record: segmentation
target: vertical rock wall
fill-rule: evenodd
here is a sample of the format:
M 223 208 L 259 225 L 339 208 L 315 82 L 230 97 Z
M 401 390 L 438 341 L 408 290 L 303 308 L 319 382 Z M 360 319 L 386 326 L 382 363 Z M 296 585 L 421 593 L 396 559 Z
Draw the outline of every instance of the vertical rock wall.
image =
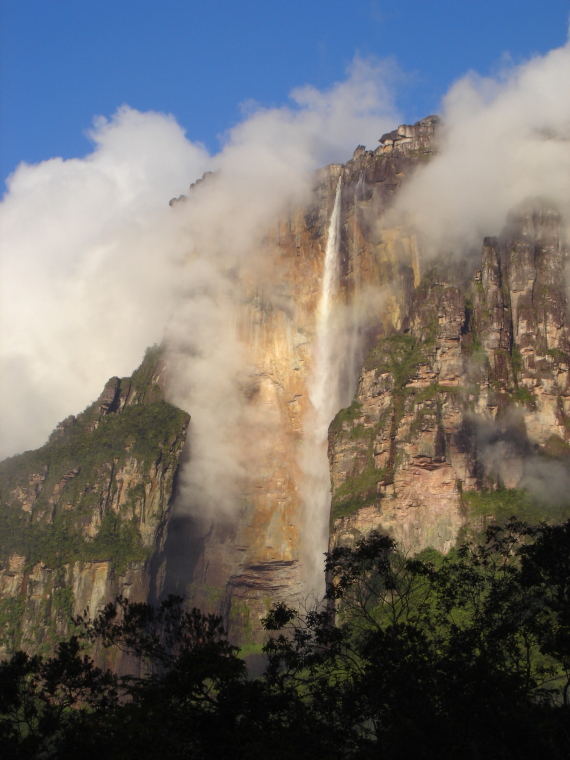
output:
M 244 392 L 251 412 L 264 422 L 256 427 L 256 441 L 249 441 L 245 429 L 239 445 L 251 454 L 250 479 L 243 486 L 242 512 L 234 521 L 195 519 L 180 514 L 166 552 L 167 569 L 165 590 L 181 593 L 202 609 L 223 612 L 234 639 L 252 643 L 263 640 L 260 622 L 272 601 L 305 595 L 303 558 L 310 529 L 301 500 L 301 457 L 310 410 L 308 387 L 311 377 L 316 326 L 316 309 L 319 301 L 328 228 L 339 177 L 341 181 L 340 258 L 341 277 L 337 310 L 344 327 L 338 332 L 347 352 L 345 364 L 346 405 L 350 400 L 366 348 L 379 332 L 401 328 L 420 275 L 416 243 L 412 234 L 404 228 L 381 229 L 379 222 L 402 182 L 433 153 L 433 136 L 437 121 L 434 116 L 414 126 L 404 126 L 382 138 L 383 142 L 374 152 L 358 147 L 347 165 L 330 165 L 317 178 L 312 204 L 280 220 L 268 239 L 276 252 L 274 262 L 275 278 L 269 287 L 253 284 L 240 314 L 240 333 L 252 371 Z
M 447 552 L 469 518 L 467 491 L 523 488 L 539 473 L 556 472 L 563 478 L 569 440 L 568 395 L 568 319 L 564 270 L 568 255 L 558 212 L 542 202 L 533 200 L 512 215 L 501 239 L 485 238 L 480 268 L 467 290 L 434 269 L 427 272 L 415 293 L 403 330 L 378 341 L 365 362 L 353 405 L 339 414 L 331 427 L 329 449 L 333 489 L 332 544 L 351 542 L 373 529 L 389 531 L 411 552 L 430 546 Z
M 424 258 L 410 229 L 386 225 L 386 213 L 401 184 L 433 154 L 437 120 L 432 117 L 383 136 L 375 152 L 359 146 L 348 164 L 326 167 L 317 178 L 311 204 L 281 219 L 266 240 L 273 253 L 273 282 L 247 282 L 237 325 L 251 371 L 240 382 L 250 418 L 259 422 L 241 430 L 238 444 L 250 466 L 242 484 L 240 513 L 232 520 L 171 514 L 175 482 L 189 417 L 162 400 L 163 360 L 152 352 L 132 378 L 110 380 L 98 401 L 81 415 L 63 421 L 46 446 L 0 464 L 0 633 L 5 652 L 15 645 L 47 652 L 70 629 L 69 618 L 87 609 L 91 615 L 119 592 L 132 599 L 152 601 L 174 590 L 205 611 L 222 612 L 234 640 L 254 646 L 264 638 L 259 622 L 275 599 L 296 600 L 305 594 L 303 562 L 311 530 L 302 501 L 302 456 L 311 409 L 308 390 L 313 369 L 316 322 L 329 224 L 337 185 L 341 181 L 338 303 L 336 309 L 346 408 L 340 411 L 330 427 L 329 448 L 332 488 L 332 544 L 349 543 L 373 529 L 387 530 L 413 552 L 429 545 L 446 552 L 469 520 L 469 495 L 498 487 L 522 489 L 539 460 L 564 464 L 569 449 L 569 341 L 564 276 L 567 252 L 557 211 L 537 201 L 513 214 L 502 237 L 484 241 L 480 268 L 469 283 Z

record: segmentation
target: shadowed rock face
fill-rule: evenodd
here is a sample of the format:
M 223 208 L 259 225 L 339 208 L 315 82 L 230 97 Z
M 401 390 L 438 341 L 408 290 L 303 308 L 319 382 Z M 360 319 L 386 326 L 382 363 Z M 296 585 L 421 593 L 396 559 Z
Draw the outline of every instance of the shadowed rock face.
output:
M 34 652 L 50 652 L 71 630 L 71 617 L 87 611 L 91 616 L 120 593 L 134 601 L 146 601 L 161 578 L 153 560 L 163 540 L 172 504 L 175 479 L 189 421 L 188 415 L 163 401 L 162 378 L 164 363 L 158 350 L 149 350 L 140 368 L 129 378 L 111 378 L 97 401 L 76 417 L 70 417 L 58 426 L 44 447 L 0 462 L 0 616 L 3 653 L 15 646 Z
M 558 212 L 537 200 L 514 212 L 501 239 L 485 238 L 480 268 L 465 293 L 435 269 L 427 272 L 415 294 L 402 332 L 379 340 L 365 361 L 353 406 L 339 414 L 330 429 L 329 449 L 333 490 L 332 544 L 351 542 L 374 529 L 387 530 L 413 552 L 428 546 L 447 552 L 468 520 L 465 492 L 498 487 L 515 488 L 525 486 L 532 471 L 551 466 L 554 451 L 556 460 L 565 459 L 568 441 L 569 363 L 568 322 L 564 270 L 568 255 Z

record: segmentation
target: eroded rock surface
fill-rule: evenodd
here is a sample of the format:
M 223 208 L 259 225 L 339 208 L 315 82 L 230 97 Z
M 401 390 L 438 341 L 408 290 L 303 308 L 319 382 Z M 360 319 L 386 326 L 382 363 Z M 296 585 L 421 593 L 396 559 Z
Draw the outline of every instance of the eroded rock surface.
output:
M 183 594 L 201 609 L 223 613 L 233 639 L 258 644 L 265 636 L 260 624 L 273 600 L 293 601 L 304 592 L 304 544 L 313 526 L 306 524 L 301 491 L 302 471 L 300 463 L 311 407 L 308 391 L 314 364 L 317 307 L 321 293 L 326 244 L 337 187 L 341 181 L 339 260 L 341 270 L 337 306 L 345 321 L 337 339 L 347 346 L 345 366 L 340 371 L 357 376 L 363 353 L 349 354 L 355 344 L 362 353 L 379 330 L 401 329 L 420 275 L 415 235 L 403 227 L 382 227 L 377 225 L 403 182 L 434 153 L 433 139 L 438 119 L 431 117 L 413 126 L 403 126 L 374 151 L 360 146 L 346 165 L 331 165 L 318 174 L 310 206 L 296 209 L 280 220 L 267 237 L 268 257 L 273 256 L 270 280 L 266 287 L 260 279 L 243 284 L 246 295 L 239 317 L 239 331 L 251 372 L 244 393 L 251 412 L 264 422 L 256 427 L 254 440 L 248 439 L 248 430 L 240 431 L 239 449 L 248 453 L 250 478 L 243 485 L 241 514 L 234 520 L 195 520 L 181 513 L 176 532 L 187 537 L 184 542 L 173 535 L 166 553 L 166 590 Z M 352 340 L 351 330 L 360 330 L 358 340 Z
M 501 239 L 485 238 L 480 268 L 467 289 L 457 286 L 434 268 L 425 275 L 415 294 L 402 332 L 380 339 L 364 364 L 353 406 L 340 412 L 330 429 L 329 447 L 333 489 L 332 544 L 349 543 L 377 528 L 390 532 L 412 553 L 428 546 L 447 552 L 468 519 L 463 496 L 467 491 L 501 487 L 511 489 L 524 486 L 531 471 L 566 453 L 569 439 L 568 400 L 569 335 L 564 270 L 568 255 L 558 212 L 540 201 L 531 201 L 511 216 Z

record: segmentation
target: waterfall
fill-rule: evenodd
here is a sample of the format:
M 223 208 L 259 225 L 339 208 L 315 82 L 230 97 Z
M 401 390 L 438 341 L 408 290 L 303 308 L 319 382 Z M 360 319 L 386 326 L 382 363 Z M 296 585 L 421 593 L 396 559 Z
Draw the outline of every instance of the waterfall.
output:
M 339 324 L 338 298 L 340 281 L 339 243 L 340 239 L 341 182 L 339 178 L 328 229 L 320 296 L 317 308 L 313 372 L 309 384 L 309 393 L 312 409 L 306 420 L 304 448 L 301 463 L 304 475 L 301 492 L 305 510 L 306 522 L 304 533 L 305 557 L 305 573 L 308 592 L 319 595 L 324 587 L 324 562 L 323 554 L 327 551 L 330 510 L 330 476 L 327 452 L 328 444 L 328 429 L 332 420 L 341 407 L 341 385 L 342 367 L 345 361 L 342 338 L 343 326 Z
M 314 432 L 316 440 L 321 442 L 326 441 L 330 423 L 337 410 L 339 390 L 338 385 L 338 347 L 335 343 L 336 326 L 334 318 L 334 302 L 339 290 L 339 258 L 341 179 L 338 180 L 334 204 L 328 230 L 321 290 L 317 311 L 314 373 L 309 388 L 310 398 L 316 413 L 316 428 Z

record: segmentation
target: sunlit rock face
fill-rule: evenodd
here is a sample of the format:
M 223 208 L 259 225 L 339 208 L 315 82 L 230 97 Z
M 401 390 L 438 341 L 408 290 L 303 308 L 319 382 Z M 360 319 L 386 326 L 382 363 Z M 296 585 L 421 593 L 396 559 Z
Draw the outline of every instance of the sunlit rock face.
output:
M 176 516 L 165 552 L 167 570 L 164 590 L 182 593 L 200 608 L 223 612 L 233 639 L 254 643 L 264 636 L 259 622 L 274 599 L 296 600 L 318 592 L 323 583 L 322 556 L 327 549 L 330 502 L 330 477 L 327 469 L 325 432 L 318 483 L 312 481 L 311 464 L 315 443 L 312 434 L 318 409 L 311 397 L 319 370 L 318 313 L 322 299 L 326 250 L 337 191 L 340 195 L 337 251 L 338 281 L 328 322 L 336 346 L 335 359 L 336 385 L 327 427 L 337 410 L 351 403 L 363 357 L 378 334 L 401 329 L 420 278 L 416 237 L 403 227 L 382 228 L 379 222 L 400 186 L 432 153 L 437 118 L 431 117 L 413 127 L 405 126 L 386 136 L 378 149 L 370 152 L 359 146 L 348 164 L 328 166 L 318 176 L 311 204 L 281 219 L 268 236 L 268 244 L 274 250 L 273 271 L 269 287 L 254 278 L 239 314 L 238 328 L 250 369 L 243 391 L 255 423 L 241 431 L 240 446 L 248 452 L 250 464 L 242 490 L 242 513 L 234 519 Z
M 420 280 L 401 330 L 379 339 L 364 363 L 353 405 L 339 414 L 330 429 L 329 452 L 333 489 L 332 544 L 350 543 L 374 529 L 389 532 L 411 552 L 430 546 L 446 552 L 455 542 L 459 532 L 470 520 L 467 492 L 501 488 L 530 488 L 545 501 L 556 498 L 554 479 L 568 484 L 568 476 L 561 463 L 567 459 L 569 435 L 569 336 L 564 268 L 569 256 L 558 211 L 535 199 L 512 213 L 502 237 L 484 239 L 480 268 L 466 288 L 452 270 L 434 264 Z

